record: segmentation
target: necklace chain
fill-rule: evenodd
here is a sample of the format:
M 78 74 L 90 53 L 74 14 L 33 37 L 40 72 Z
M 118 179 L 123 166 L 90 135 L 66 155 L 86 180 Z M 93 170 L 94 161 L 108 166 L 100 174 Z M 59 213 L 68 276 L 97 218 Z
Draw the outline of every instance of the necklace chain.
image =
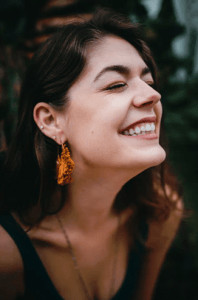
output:
M 75 253 L 67 232 L 65 227 L 64 227 L 62 222 L 59 216 L 57 214 L 56 217 L 61 229 L 66 241 L 69 251 L 71 257 L 73 262 L 74 268 L 76 271 L 81 285 L 85 295 L 88 300 L 93 300 L 93 298 L 91 297 L 87 287 L 80 270 Z M 115 241 L 114 244 L 114 254 L 113 265 L 112 270 L 111 283 L 109 291 L 109 299 L 111 299 L 111 297 L 113 294 L 115 285 L 116 271 L 117 260 L 118 250 L 118 237 L 120 221 L 120 218 L 118 218 L 118 224 Z

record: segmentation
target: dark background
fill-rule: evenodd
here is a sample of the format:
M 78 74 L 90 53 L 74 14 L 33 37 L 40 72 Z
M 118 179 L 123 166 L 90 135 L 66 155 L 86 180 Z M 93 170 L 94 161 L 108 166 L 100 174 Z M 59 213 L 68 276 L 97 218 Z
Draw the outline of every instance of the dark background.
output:
M 3 160 L 3 154 L 10 142 L 15 127 L 18 98 L 22 76 L 29 60 L 41 42 L 45 40 L 59 26 L 66 23 L 79 14 L 85 18 L 89 15 L 95 5 L 105 6 L 129 15 L 132 20 L 140 23 L 146 39 L 153 52 L 159 68 L 161 83 L 162 102 L 164 109 L 164 123 L 169 145 L 169 159 L 176 173 L 183 188 L 184 201 L 186 209 L 190 211 L 189 216 L 183 220 L 179 233 L 169 252 L 165 263 L 162 269 L 154 297 L 155 300 L 176 299 L 184 300 L 188 299 L 193 300 L 198 299 L 196 295 L 198 280 L 198 199 L 197 195 L 198 163 L 198 69 L 195 58 L 198 47 L 198 26 L 192 25 L 198 11 L 198 2 L 181 0 L 158 0 L 158 12 L 153 16 L 150 11 L 156 4 L 157 0 L 100 1 L 48 0 L 44 1 L 34 0 L 0 0 L 0 159 Z M 182 4 L 189 2 L 183 9 L 184 23 L 178 17 L 176 2 Z M 184 47 L 187 51 L 182 55 L 178 55 L 174 47 L 177 40 L 177 48 Z M 185 43 L 179 43 L 179 37 L 185 37 Z

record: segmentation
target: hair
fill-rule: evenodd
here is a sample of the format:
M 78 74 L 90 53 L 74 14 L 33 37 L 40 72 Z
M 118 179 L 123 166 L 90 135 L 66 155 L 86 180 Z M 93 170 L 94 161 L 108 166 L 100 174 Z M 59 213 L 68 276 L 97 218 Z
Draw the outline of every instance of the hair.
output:
M 66 195 L 67 187 L 58 187 L 56 182 L 56 159 L 59 146 L 51 139 L 45 136 L 36 125 L 33 118 L 33 109 L 38 102 L 46 102 L 58 110 L 65 108 L 68 102 L 67 95 L 69 89 L 81 73 L 86 64 L 86 51 L 90 44 L 96 43 L 109 35 L 116 35 L 127 41 L 135 47 L 151 71 L 157 90 L 157 77 L 156 66 L 150 50 L 141 37 L 139 26 L 131 23 L 129 19 L 121 15 L 105 10 L 98 10 L 90 20 L 68 24 L 62 28 L 41 46 L 34 56 L 27 70 L 21 91 L 16 132 L 8 152 L 3 174 L 3 184 L 1 206 L 1 211 L 16 211 L 22 218 L 35 207 L 39 206 L 38 220 L 49 214 L 59 210 L 67 197 L 61 197 L 54 207 L 52 197 L 58 188 Z M 150 168 L 126 183 L 115 200 L 115 209 L 120 211 L 130 206 L 136 207 L 137 213 L 146 219 L 165 220 L 169 215 L 173 205 L 166 193 L 166 184 L 170 187 L 172 191 L 177 191 L 176 181 L 164 162 L 161 166 Z

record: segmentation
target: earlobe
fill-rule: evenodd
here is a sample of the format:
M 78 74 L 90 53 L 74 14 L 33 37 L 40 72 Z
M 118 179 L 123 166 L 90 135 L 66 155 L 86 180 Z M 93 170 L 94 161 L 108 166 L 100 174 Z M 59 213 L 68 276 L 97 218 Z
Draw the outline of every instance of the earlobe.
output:
M 34 108 L 33 115 L 33 117 L 35 122 L 42 132 L 44 134 L 50 138 L 54 140 L 59 144 L 63 143 L 62 142 L 63 137 L 61 135 L 62 130 L 61 129 L 58 125 L 57 118 L 57 114 L 58 114 L 54 108 L 47 103 L 43 102 L 38 102 Z

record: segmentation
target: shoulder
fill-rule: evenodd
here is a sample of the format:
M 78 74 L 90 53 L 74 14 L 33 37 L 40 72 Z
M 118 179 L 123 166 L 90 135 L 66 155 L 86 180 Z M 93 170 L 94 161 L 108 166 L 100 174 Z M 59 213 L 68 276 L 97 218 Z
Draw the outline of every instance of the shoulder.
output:
M 165 221 L 153 221 L 149 222 L 149 231 L 147 245 L 148 249 L 152 249 L 161 250 L 167 251 L 171 244 L 177 232 L 183 216 L 183 211 L 184 209 L 183 202 L 182 198 L 179 197 L 177 193 L 172 191 L 170 187 L 166 186 L 166 192 L 169 198 L 172 202 L 173 206 L 168 217 Z
M 5 300 L 7 299 L 11 300 L 12 299 L 16 299 L 16 296 L 20 294 L 23 290 L 23 265 L 21 257 L 16 245 L 12 239 L 2 226 L 0 226 L 0 295 L 2 296 L 3 294 Z

